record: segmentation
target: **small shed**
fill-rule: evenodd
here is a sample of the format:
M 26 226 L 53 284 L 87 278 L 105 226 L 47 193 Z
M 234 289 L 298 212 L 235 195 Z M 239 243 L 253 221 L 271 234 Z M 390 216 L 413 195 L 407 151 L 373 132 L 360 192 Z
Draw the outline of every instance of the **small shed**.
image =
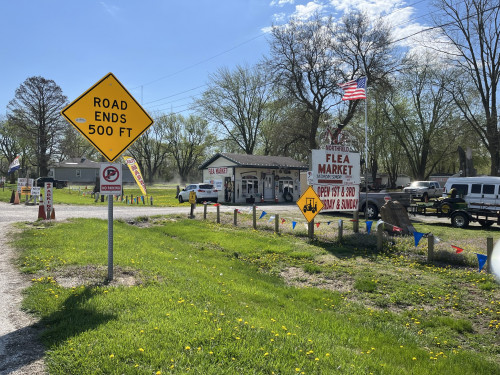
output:
M 96 162 L 82 157 L 80 158 L 71 158 L 55 164 L 49 169 L 48 176 L 59 180 L 63 180 L 67 181 L 71 184 L 94 184 L 99 176 L 101 162 Z M 122 178 L 123 183 L 132 183 L 135 181 L 129 169 L 126 165 L 122 165 L 123 180 Z
M 199 167 L 203 175 L 203 182 L 213 183 L 219 191 L 219 201 L 238 203 L 271 202 L 295 202 L 300 196 L 300 171 L 308 170 L 308 166 L 289 157 L 253 155 L 230 153 L 217 153 Z

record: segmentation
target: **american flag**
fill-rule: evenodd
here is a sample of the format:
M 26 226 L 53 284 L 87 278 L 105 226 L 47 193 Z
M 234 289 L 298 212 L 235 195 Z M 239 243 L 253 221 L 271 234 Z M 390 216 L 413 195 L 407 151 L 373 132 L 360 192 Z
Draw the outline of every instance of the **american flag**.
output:
M 366 90 L 365 92 L 366 84 L 366 77 L 362 77 L 355 80 L 351 80 L 338 86 L 344 90 L 344 95 L 341 100 L 349 100 L 366 99 Z

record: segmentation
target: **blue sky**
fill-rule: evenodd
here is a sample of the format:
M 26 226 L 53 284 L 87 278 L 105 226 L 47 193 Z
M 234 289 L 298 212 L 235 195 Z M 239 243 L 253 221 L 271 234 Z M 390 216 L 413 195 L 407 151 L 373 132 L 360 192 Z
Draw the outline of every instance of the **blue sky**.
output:
M 209 75 L 224 66 L 230 68 L 240 65 L 254 65 L 268 52 L 268 30 L 271 25 L 284 23 L 292 16 L 308 19 L 314 11 L 339 17 L 350 7 L 364 10 L 373 15 L 383 14 L 393 25 L 397 36 L 407 36 L 423 28 L 429 18 L 428 0 L 319 0 L 312 1 L 292 0 L 183 0 L 174 1 L 146 0 L 141 1 L 121 0 L 72 0 L 2 0 L 0 4 L 2 19 L 0 23 L 0 116 L 5 115 L 8 102 L 14 98 L 16 88 L 29 76 L 40 76 L 54 80 L 71 102 L 109 72 L 113 73 L 150 114 L 159 111 L 188 114 L 188 104 L 205 89 Z

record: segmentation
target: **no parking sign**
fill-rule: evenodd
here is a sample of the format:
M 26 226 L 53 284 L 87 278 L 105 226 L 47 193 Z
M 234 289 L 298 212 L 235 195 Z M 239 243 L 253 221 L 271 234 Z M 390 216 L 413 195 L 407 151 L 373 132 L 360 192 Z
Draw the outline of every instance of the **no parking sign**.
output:
M 100 167 L 100 193 L 103 195 L 120 195 L 122 191 L 122 165 L 118 163 L 102 163 Z

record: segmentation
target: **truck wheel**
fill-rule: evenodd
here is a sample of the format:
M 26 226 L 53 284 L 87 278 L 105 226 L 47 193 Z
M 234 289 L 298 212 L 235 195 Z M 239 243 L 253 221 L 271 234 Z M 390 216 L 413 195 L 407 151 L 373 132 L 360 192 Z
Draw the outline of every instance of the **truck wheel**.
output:
M 451 220 L 452 226 L 458 228 L 467 228 L 469 224 L 469 218 L 467 214 L 463 212 L 457 212 L 452 215 Z
M 367 219 L 376 219 L 378 216 L 378 209 L 376 205 L 369 203 L 366 209 L 366 213 Z
M 428 194 L 426 193 L 424 193 L 421 199 L 422 202 L 424 202 L 428 201 Z
M 180 204 L 184 203 L 184 200 L 182 196 L 180 194 L 178 197 L 179 203 L 182 203 Z

